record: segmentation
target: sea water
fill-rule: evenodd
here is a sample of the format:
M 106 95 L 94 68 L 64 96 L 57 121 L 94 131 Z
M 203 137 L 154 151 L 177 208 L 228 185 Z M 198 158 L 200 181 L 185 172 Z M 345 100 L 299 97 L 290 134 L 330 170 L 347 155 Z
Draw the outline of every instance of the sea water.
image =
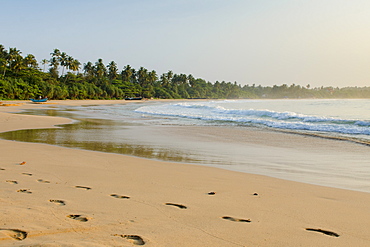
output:
M 368 152 L 370 140 L 370 100 L 337 100 L 195 100 L 142 102 L 125 104 L 80 106 L 76 107 L 63 106 L 54 110 L 41 110 L 35 113 L 70 117 L 78 120 L 76 123 L 59 129 L 45 130 L 25 130 L 2 134 L 0 137 L 7 139 L 42 142 L 51 144 L 92 150 L 125 154 L 148 158 L 199 164 L 242 172 L 265 175 L 285 179 L 333 187 L 370 192 L 370 152 Z M 339 153 L 328 148 L 307 150 L 296 148 L 274 147 L 262 145 L 253 145 L 237 138 L 214 134 L 210 135 L 203 133 L 186 131 L 198 127 L 217 127 L 235 129 L 263 129 L 294 132 L 309 135 L 347 140 L 357 145 L 356 151 L 348 150 Z
M 231 125 L 258 126 L 286 130 L 302 131 L 310 133 L 318 133 L 330 136 L 337 136 L 348 137 L 370 141 L 370 100 L 226 100 L 224 101 L 188 102 L 183 102 L 155 105 L 142 106 L 135 110 L 135 112 L 155 116 L 165 116 L 175 118 L 177 124 L 196 124 L 203 125 L 208 124 Z M 186 120 L 200 120 L 198 121 L 184 121 Z
M 291 180 L 341 188 L 370 192 L 370 154 L 367 150 L 370 142 L 370 100 L 365 99 L 295 100 L 286 99 L 282 100 L 219 100 L 156 102 L 109 106 L 95 106 L 79 108 L 89 116 L 95 115 L 104 118 L 150 126 L 161 126 L 165 128 L 148 130 L 148 128 L 132 129 L 125 134 L 125 141 L 132 144 L 136 142 L 152 148 L 155 155 L 150 158 L 165 159 L 172 156 L 183 162 L 196 163 L 238 171 L 266 175 Z M 325 147 L 319 151 L 310 151 L 294 150 L 282 148 L 270 149 L 271 153 L 266 153 L 266 146 L 252 146 L 246 143 L 213 138 L 211 142 L 205 138 L 194 138 L 179 136 L 172 138 L 168 135 L 171 126 L 222 126 L 228 128 L 238 128 L 249 127 L 274 130 L 285 131 L 301 134 L 346 140 L 363 145 L 361 152 L 354 152 L 345 150 L 341 153 L 331 151 Z M 113 136 L 119 139 L 122 132 L 117 131 Z

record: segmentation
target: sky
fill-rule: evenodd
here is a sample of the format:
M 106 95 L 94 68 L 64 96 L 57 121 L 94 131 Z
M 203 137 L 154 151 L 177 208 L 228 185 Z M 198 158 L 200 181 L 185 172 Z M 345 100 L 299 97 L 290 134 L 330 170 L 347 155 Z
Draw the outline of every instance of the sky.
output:
M 106 65 L 111 61 L 115 61 L 121 71 L 127 64 L 137 69 L 144 67 L 150 71 L 154 70 L 160 75 L 170 70 L 177 74 L 189 74 L 213 83 L 217 81 L 236 82 L 241 85 L 252 84 L 267 86 L 286 84 L 292 84 L 315 87 L 326 86 L 342 87 L 351 86 L 370 86 L 370 0 L 364 0 L 122 0 L 0 0 L 1 11 L 0 20 L 0 43 L 6 48 L 15 47 L 21 51 L 23 56 L 34 54 L 38 61 L 50 58 L 50 53 L 57 48 L 83 63 L 90 61 L 94 63 L 101 57 Z

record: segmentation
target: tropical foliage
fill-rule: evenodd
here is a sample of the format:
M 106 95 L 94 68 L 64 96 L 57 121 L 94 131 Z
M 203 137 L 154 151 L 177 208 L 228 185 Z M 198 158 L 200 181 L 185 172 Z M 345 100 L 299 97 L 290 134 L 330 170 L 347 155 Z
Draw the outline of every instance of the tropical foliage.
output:
M 50 53 L 50 59 L 42 59 L 39 64 L 34 55 L 30 54 L 23 56 L 21 51 L 16 48 L 5 49 L 0 43 L 0 99 L 17 99 L 22 100 L 46 95 L 50 99 L 121 99 L 131 97 L 136 97 L 170 99 L 181 99 L 204 98 L 212 99 L 219 98 L 229 99 L 248 98 L 370 98 L 370 87 L 358 87 L 336 88 L 330 87 L 310 88 L 310 84 L 306 86 L 284 84 L 279 86 L 265 87 L 253 85 L 241 85 L 236 82 L 217 82 L 212 83 L 200 78 L 195 78 L 191 75 L 175 74 L 171 71 L 158 75 L 156 71 L 141 67 L 137 70 L 126 64 L 120 71 L 115 61 L 111 61 L 106 66 L 102 58 L 94 63 L 88 62 L 82 65 L 79 61 L 66 53 L 56 49 Z

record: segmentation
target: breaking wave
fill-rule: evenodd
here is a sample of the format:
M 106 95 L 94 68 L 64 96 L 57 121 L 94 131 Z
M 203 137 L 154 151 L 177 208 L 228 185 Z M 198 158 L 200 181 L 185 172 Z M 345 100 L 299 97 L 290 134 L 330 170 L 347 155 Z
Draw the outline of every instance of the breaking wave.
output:
M 366 120 L 350 119 L 337 118 L 325 116 L 313 115 L 309 115 L 288 111 L 277 111 L 266 109 L 252 109 L 228 108 L 216 102 L 192 103 L 187 102 L 158 105 L 148 105 L 140 107 L 134 111 L 138 113 L 161 116 L 194 119 L 205 121 L 218 121 L 224 124 L 253 125 L 260 125 L 273 128 L 292 130 L 300 130 L 339 133 L 344 134 L 352 134 L 370 135 L 370 121 Z

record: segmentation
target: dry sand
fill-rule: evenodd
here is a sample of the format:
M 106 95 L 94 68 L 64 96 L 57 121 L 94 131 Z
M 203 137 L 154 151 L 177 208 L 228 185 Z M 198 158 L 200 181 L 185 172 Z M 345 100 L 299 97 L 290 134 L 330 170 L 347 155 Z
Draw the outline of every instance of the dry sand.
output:
M 2 212 L 0 224 L 0 246 L 198 246 L 370 246 L 370 194 L 318 186 L 241 173 L 201 166 L 156 161 L 106 153 L 78 150 L 47 145 L 0 140 L 0 182 L 1 186 L 0 207 Z M 16 115 L 11 112 L 36 106 L 32 104 L 24 104 L 19 106 L 0 107 L 0 131 L 28 128 L 42 128 L 61 123 L 69 123 L 68 119 L 49 117 Z M 92 101 L 63 101 L 53 103 L 64 104 L 86 104 L 97 103 Z M 100 104 L 117 102 L 99 101 Z M 266 145 L 266 153 L 270 146 Z

